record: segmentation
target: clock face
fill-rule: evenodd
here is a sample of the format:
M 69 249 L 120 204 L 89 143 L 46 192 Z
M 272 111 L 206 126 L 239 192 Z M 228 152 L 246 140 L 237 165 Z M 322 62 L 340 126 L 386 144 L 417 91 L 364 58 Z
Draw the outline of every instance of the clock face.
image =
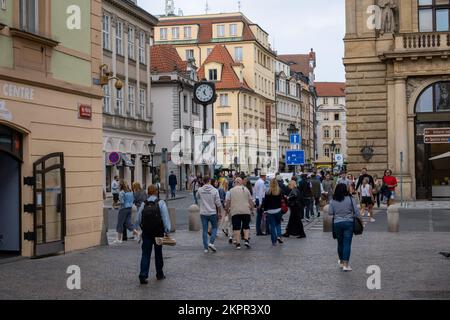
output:
M 210 101 L 212 100 L 214 96 L 214 92 L 213 88 L 209 85 L 205 84 L 201 84 L 197 89 L 195 93 L 197 99 L 200 101 L 205 103 Z

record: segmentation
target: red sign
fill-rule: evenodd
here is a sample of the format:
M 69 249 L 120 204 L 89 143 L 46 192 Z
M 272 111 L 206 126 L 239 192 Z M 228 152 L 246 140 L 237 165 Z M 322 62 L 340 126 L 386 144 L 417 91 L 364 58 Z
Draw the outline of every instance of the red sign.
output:
M 113 165 L 117 165 L 120 162 L 121 158 L 120 154 L 116 152 L 111 152 L 113 153 L 110 153 L 108 158 L 109 162 Z
M 91 120 L 92 118 L 92 108 L 90 105 L 86 105 L 80 104 L 79 107 L 79 118 L 82 119 Z

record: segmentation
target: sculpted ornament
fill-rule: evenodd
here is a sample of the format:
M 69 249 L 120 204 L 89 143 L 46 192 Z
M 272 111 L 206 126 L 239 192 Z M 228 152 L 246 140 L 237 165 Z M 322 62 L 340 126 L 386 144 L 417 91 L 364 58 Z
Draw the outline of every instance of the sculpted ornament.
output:
M 381 9 L 381 28 L 379 31 L 381 35 L 388 33 L 395 33 L 397 30 L 397 22 L 398 6 L 396 0 L 379 0 L 378 5 Z

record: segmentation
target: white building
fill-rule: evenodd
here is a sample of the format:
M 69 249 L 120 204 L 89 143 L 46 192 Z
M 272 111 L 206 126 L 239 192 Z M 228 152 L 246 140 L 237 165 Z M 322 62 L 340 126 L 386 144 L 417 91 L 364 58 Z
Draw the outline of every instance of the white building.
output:
M 149 152 L 148 145 L 154 135 L 150 97 L 150 46 L 154 26 L 159 22 L 156 18 L 138 6 L 135 0 L 131 1 L 121 0 L 102 0 L 103 17 L 102 30 L 103 64 L 108 71 L 124 83 L 122 90 L 115 89 L 115 80 L 111 80 L 108 85 L 104 85 L 103 120 L 103 131 L 105 162 L 105 169 L 104 184 L 106 191 L 110 193 L 111 181 L 116 174 L 129 183 L 138 181 L 147 186 L 150 180 L 150 171 L 148 167 Z M 120 155 L 118 163 L 112 161 L 111 153 Z
M 346 118 L 345 83 L 327 82 L 315 82 L 317 94 L 317 138 L 318 158 L 316 162 L 317 169 L 329 169 L 331 166 L 331 162 L 335 154 L 342 154 L 345 162 L 347 157 Z M 334 140 L 335 149 L 331 148 Z

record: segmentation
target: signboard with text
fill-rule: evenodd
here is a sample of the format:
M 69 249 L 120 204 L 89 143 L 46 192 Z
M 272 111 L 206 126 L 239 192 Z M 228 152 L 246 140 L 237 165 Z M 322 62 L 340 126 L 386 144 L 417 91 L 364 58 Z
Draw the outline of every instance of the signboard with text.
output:
M 289 150 L 287 151 L 286 152 L 286 164 L 290 166 L 294 166 L 303 165 L 305 164 L 305 154 L 304 150 Z
M 450 143 L 450 128 L 430 128 L 424 130 L 424 140 L 425 144 L 443 144 Z
M 80 104 L 79 107 L 79 117 L 80 119 L 91 120 L 92 118 L 92 107 L 89 105 Z

